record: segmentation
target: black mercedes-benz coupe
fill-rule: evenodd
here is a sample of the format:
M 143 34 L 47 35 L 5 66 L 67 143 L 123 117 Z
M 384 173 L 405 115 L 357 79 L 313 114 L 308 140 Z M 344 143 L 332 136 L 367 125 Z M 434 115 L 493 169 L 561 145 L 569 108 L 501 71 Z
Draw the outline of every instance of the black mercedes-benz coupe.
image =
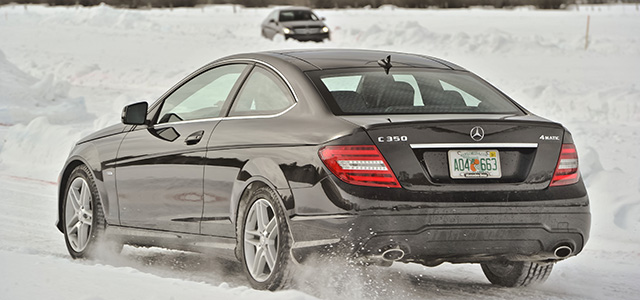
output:
M 252 287 L 272 290 L 288 286 L 297 266 L 313 255 L 335 255 L 365 264 L 386 265 L 398 262 L 435 266 L 442 263 L 479 263 L 490 282 L 504 286 L 522 286 L 545 281 L 555 263 L 581 253 L 590 233 L 589 199 L 578 169 L 578 157 L 571 134 L 560 124 L 538 117 L 474 74 L 450 62 L 424 55 L 357 50 L 291 50 L 232 55 L 206 65 L 182 80 L 149 106 L 145 101 L 129 105 L 123 109 L 122 122 L 83 138 L 73 149 L 60 175 L 58 229 L 63 232 L 70 256 L 80 259 L 105 249 L 119 250 L 122 244 L 163 247 L 210 253 L 240 260 Z

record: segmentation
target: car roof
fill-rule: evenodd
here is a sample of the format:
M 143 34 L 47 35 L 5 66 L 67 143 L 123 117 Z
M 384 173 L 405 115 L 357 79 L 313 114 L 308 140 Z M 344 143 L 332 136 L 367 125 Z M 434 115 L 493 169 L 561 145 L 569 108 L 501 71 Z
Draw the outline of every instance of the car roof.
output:
M 304 10 L 311 11 L 312 9 L 308 7 L 298 6 L 287 6 L 283 7 L 279 7 L 274 9 L 275 11 L 290 10 Z
M 441 59 L 419 54 L 413 54 L 389 51 L 373 50 L 347 49 L 298 49 L 292 50 L 271 51 L 236 55 L 228 58 L 245 58 L 270 61 L 275 60 L 283 61 L 296 66 L 303 71 L 324 70 L 344 68 L 377 67 L 379 60 L 384 59 L 388 56 L 391 56 L 391 65 L 398 67 L 406 67 L 429 68 L 448 70 L 464 70 L 463 68 L 452 63 Z

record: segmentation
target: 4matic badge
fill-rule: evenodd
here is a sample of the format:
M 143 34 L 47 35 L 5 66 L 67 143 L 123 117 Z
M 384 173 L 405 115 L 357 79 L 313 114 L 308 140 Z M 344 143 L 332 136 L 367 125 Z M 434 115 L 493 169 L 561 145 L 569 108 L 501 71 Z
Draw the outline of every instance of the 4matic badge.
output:
M 542 135 L 538 138 L 541 140 L 546 141 L 560 141 L 560 136 L 556 136 L 554 135 L 550 136 L 546 135 Z

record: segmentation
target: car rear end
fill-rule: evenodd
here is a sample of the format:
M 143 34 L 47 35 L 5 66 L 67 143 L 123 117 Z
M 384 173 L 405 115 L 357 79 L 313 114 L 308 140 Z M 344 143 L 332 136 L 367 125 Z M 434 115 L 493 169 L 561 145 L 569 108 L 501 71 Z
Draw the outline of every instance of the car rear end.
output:
M 570 133 L 561 125 L 531 114 L 491 86 L 469 72 L 412 68 L 392 68 L 387 75 L 381 68 L 359 68 L 307 72 L 336 117 L 349 122 L 356 128 L 352 134 L 334 139 L 319 149 L 318 155 L 328 175 L 314 189 L 295 191 L 297 210 L 291 222 L 297 244 L 293 249 L 303 253 L 306 247 L 327 243 L 346 243 L 354 255 L 371 260 L 415 262 L 433 266 L 443 262 L 465 263 L 497 260 L 548 262 L 566 258 L 581 252 L 589 236 L 590 218 L 588 195 L 579 173 L 577 152 Z

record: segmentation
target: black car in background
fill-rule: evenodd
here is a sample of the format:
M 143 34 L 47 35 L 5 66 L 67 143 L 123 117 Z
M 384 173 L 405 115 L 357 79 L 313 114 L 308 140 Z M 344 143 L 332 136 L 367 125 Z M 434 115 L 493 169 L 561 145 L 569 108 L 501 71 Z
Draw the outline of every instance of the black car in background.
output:
M 450 62 L 422 55 L 358 50 L 292 50 L 233 55 L 210 63 L 179 82 L 149 107 L 145 101 L 124 107 L 121 124 L 113 125 L 78 141 L 60 174 L 58 229 L 63 233 L 71 257 L 83 258 L 105 249 L 118 250 L 122 244 L 157 246 L 224 255 L 240 261 L 253 288 L 274 290 L 287 285 L 295 274 L 295 262 L 303 263 L 310 255 L 329 253 L 367 264 L 388 265 L 399 262 L 436 266 L 442 263 L 479 263 L 491 283 L 511 287 L 543 282 L 555 263 L 581 253 L 590 233 L 589 199 L 578 169 L 578 158 L 571 134 L 561 125 L 534 115 L 476 75 Z
M 300 41 L 313 41 L 320 42 L 326 39 L 330 39 L 330 34 L 329 29 L 324 22 L 324 18 L 320 18 L 308 8 L 304 7 L 285 7 L 276 9 L 270 13 L 261 26 L 261 32 L 262 36 L 269 39 L 273 39 L 278 34 L 283 35 L 285 40 L 291 38 Z

